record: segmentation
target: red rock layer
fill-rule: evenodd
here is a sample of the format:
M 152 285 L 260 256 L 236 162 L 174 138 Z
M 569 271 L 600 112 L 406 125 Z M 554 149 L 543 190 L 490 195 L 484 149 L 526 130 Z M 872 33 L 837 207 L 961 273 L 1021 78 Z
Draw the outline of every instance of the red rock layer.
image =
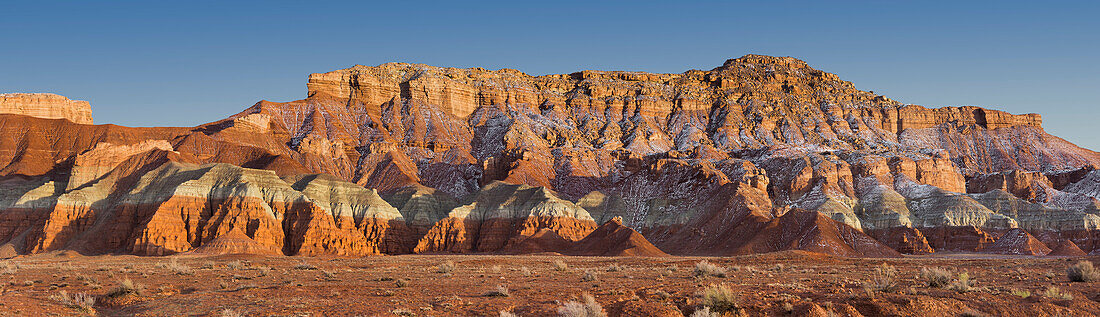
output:
M 867 234 L 871 236 L 880 242 L 903 254 L 912 254 L 917 255 L 934 253 L 934 250 L 920 230 L 908 227 L 892 227 L 894 228 L 867 231 Z
M 1047 244 L 1051 247 L 1051 251 L 1046 255 L 1050 256 L 1084 256 L 1088 254 L 1082 250 L 1075 244 L 1069 240 L 1060 240 L 1053 244 Z
M 936 250 L 959 251 L 980 251 L 995 242 L 994 237 L 981 229 L 970 226 L 957 227 L 955 226 L 942 226 L 944 227 L 926 228 L 920 228 L 931 246 Z
M 1022 229 L 1012 229 L 1005 233 L 992 244 L 982 249 L 983 252 L 1001 254 L 1025 255 L 1040 256 L 1046 255 L 1052 251 L 1045 245 L 1026 231 Z

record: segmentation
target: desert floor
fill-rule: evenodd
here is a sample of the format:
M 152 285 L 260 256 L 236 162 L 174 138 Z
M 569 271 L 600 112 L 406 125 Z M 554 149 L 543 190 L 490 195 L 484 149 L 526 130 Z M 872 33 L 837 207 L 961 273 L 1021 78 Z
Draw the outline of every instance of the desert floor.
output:
M 521 316 L 553 316 L 568 301 L 584 302 L 581 294 L 591 294 L 610 316 L 689 316 L 703 303 L 706 288 L 724 285 L 736 295 L 733 311 L 752 316 L 875 316 L 888 315 L 917 316 L 1100 316 L 1100 282 L 1070 282 L 1065 268 L 1086 258 L 1051 258 L 945 255 L 888 259 L 852 259 L 797 252 L 731 257 L 669 257 L 665 258 L 467 255 L 410 255 L 357 258 L 293 257 L 264 257 L 243 255 L 148 257 L 126 256 L 82 256 L 69 251 L 7 259 L 0 263 L 0 314 L 17 316 L 122 315 L 183 316 L 498 316 L 502 310 Z M 941 268 L 951 272 L 950 285 L 930 288 L 920 273 L 922 268 Z M 703 260 L 727 270 L 726 277 L 696 273 L 697 264 Z M 957 274 L 965 272 L 971 283 L 961 286 Z

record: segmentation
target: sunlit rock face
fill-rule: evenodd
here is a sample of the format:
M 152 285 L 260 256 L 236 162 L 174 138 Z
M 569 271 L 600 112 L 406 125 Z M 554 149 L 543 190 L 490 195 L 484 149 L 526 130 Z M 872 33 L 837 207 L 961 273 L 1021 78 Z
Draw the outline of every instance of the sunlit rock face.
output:
M 925 254 L 941 250 L 980 251 L 993 246 L 1043 253 L 1038 244 L 1070 242 L 1084 253 L 1100 249 L 1100 173 L 1092 170 L 1100 155 L 1044 132 L 1039 114 L 1012 114 L 973 106 L 936 108 L 905 104 L 868 91 L 795 58 L 746 55 L 709 70 L 690 70 L 676 74 L 588 70 L 565 74 L 532 76 L 513 69 L 451 68 L 402 63 L 352 67 L 309 76 L 306 99 L 287 102 L 261 101 L 226 119 L 194 127 L 149 128 L 91 125 L 90 108 L 56 95 L 2 95 L 13 110 L 0 115 L 0 236 L 24 254 L 60 249 L 143 254 L 241 251 L 293 255 L 350 255 L 532 251 L 577 254 L 619 253 L 724 255 L 796 249 L 853 256 L 892 256 L 901 253 Z M 620 239 L 587 238 L 603 224 Z M 630 247 L 592 247 L 593 241 L 621 241 Z
M 93 124 L 90 102 L 78 100 L 71 100 L 63 96 L 47 93 L 0 93 L 0 113 L 9 114 L 14 114 L 53 119 L 65 119 L 75 123 L 84 124 Z

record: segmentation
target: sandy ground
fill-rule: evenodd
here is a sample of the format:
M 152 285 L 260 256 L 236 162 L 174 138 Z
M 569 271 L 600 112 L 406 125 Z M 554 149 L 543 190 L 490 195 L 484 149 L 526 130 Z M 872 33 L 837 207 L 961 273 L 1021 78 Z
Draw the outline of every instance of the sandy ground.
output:
M 15 316 L 61 316 L 94 314 L 112 316 L 498 316 L 502 310 L 521 316 L 555 316 L 565 301 L 581 301 L 582 294 L 591 294 L 610 316 L 669 316 L 690 315 L 704 303 L 703 293 L 709 287 L 724 285 L 736 295 L 730 315 L 809 316 L 1085 316 L 1100 314 L 1100 282 L 1071 282 L 1064 271 L 1069 265 L 1093 258 L 1043 258 L 965 255 L 958 254 L 892 259 L 851 259 L 796 252 L 733 257 L 670 257 L 664 258 L 462 255 L 411 255 L 358 258 L 264 257 L 242 255 L 150 257 L 122 256 L 82 256 L 68 251 L 9 259 L 0 262 L 0 314 Z M 969 289 L 929 287 L 919 275 L 921 268 L 941 268 L 951 271 L 954 284 L 963 271 L 972 279 Z M 695 267 L 703 260 L 728 270 L 726 276 L 697 276 Z M 85 294 L 97 301 L 92 307 L 81 307 L 75 294 Z M 137 291 L 114 292 L 128 279 Z M 892 267 L 897 274 L 879 273 L 884 263 Z M 495 290 L 506 290 L 507 296 L 490 293 Z

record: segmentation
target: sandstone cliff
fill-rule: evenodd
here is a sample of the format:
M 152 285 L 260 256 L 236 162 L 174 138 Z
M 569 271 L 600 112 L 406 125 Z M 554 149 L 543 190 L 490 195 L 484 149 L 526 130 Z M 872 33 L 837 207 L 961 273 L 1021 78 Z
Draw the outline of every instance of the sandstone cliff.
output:
M 91 105 L 86 101 L 72 100 L 60 95 L 45 93 L 5 93 L 0 95 L 0 113 L 14 114 L 53 119 L 66 119 L 75 123 L 84 124 L 92 124 Z
M 418 252 L 553 252 L 593 254 L 572 249 L 602 225 L 619 218 L 615 241 L 630 247 L 593 248 L 612 254 L 634 249 L 650 255 L 646 242 L 667 253 L 720 255 L 798 249 L 854 256 L 894 256 L 894 252 L 927 253 L 942 250 L 978 251 L 994 245 L 1008 232 L 1030 234 L 1051 241 L 1069 241 L 1084 251 L 1100 250 L 1100 172 L 1092 171 L 1100 155 L 1045 133 L 1039 114 L 1016 115 L 973 106 L 934 108 L 904 104 L 867 91 L 795 58 L 747 55 L 712 69 L 670 74 L 612 71 L 586 71 L 534 77 L 515 70 L 459 69 L 400 63 L 354 67 L 309 76 L 307 99 L 287 102 L 262 101 L 229 118 L 191 128 L 132 128 L 0 113 L 0 184 L 7 193 L 0 197 L 0 238 L 28 253 L 66 248 L 98 252 L 167 254 L 197 250 L 277 250 L 283 254 L 367 255 Z

